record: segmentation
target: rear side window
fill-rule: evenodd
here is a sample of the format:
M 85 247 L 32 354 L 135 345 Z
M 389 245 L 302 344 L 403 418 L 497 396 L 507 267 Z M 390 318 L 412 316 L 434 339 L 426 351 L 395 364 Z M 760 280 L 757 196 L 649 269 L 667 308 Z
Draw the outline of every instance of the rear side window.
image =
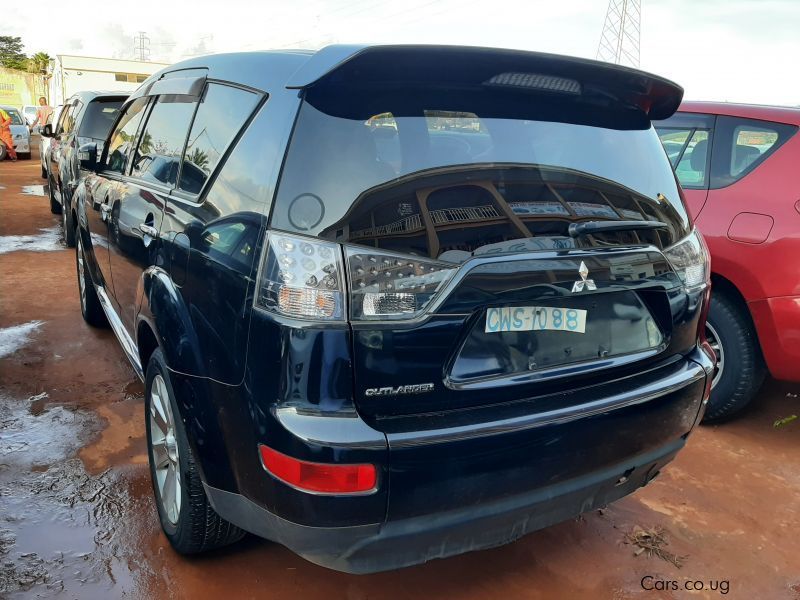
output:
M 257 94 L 227 85 L 211 83 L 207 86 L 199 106 L 191 129 L 181 171 L 179 189 L 192 194 L 198 194 L 218 163 L 222 155 L 250 115 L 258 102 L 259 98 Z
M 719 188 L 731 185 L 753 171 L 771 155 L 797 131 L 798 127 L 787 124 L 725 116 L 718 116 L 715 131 L 716 139 L 713 158 L 711 188 Z
M 144 115 L 144 110 L 149 102 L 149 97 L 140 97 L 127 106 L 124 113 L 111 136 L 107 150 L 105 166 L 104 170 L 121 174 L 126 171 L 131 149 L 135 141 L 137 131 Z
M 73 105 L 71 105 L 66 108 L 59 124 L 59 131 L 56 133 L 63 134 L 71 133 L 74 128 L 75 120 L 76 117 L 79 113 L 83 105 L 79 102 L 77 102 Z
M 131 176 L 164 186 L 172 186 L 176 183 L 179 164 L 186 141 L 186 137 L 197 102 L 196 98 L 183 95 L 164 95 L 158 97 L 147 121 L 134 156 Z
M 106 100 L 98 99 L 89 103 L 80 124 L 78 135 L 82 137 L 92 138 L 96 140 L 105 140 L 116 118 L 123 101 L 122 99 L 114 100 Z
M 708 188 L 709 140 L 709 129 L 688 128 L 659 128 L 658 132 L 663 146 L 681 184 L 685 188 Z

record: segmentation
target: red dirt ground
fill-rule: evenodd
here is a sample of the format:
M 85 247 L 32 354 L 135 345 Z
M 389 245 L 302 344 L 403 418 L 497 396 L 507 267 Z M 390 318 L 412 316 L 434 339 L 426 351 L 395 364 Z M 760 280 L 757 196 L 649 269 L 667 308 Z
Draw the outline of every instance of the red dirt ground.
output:
M 316 598 L 594 598 L 800 598 L 800 420 L 774 429 L 774 420 L 800 412 L 800 386 L 769 381 L 752 409 L 732 423 L 696 430 L 682 454 L 649 486 L 607 508 L 533 534 L 507 546 L 372 576 L 349 576 L 312 565 L 276 544 L 253 538 L 211 555 L 188 559 L 174 554 L 158 527 L 147 468 L 141 386 L 110 331 L 91 329 L 80 318 L 73 251 L 63 247 L 49 251 L 16 251 L 0 254 L 0 330 L 38 320 L 27 343 L 0 361 L 0 597 L 157 598 L 246 598 L 269 597 Z M 50 212 L 46 197 L 20 193 L 23 185 L 41 185 L 37 154 L 29 161 L 0 163 L 0 236 L 35 235 L 60 223 Z M 666 550 L 684 558 L 682 569 L 646 552 L 636 555 L 625 537 L 636 528 L 663 528 L 669 543 Z M 686 584 L 706 589 L 687 592 Z

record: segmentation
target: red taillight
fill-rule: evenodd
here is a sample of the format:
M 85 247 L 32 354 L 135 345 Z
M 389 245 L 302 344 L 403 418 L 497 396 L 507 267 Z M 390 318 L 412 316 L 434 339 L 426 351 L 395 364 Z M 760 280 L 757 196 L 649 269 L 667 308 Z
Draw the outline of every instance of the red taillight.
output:
M 330 464 L 310 462 L 293 458 L 276 451 L 264 445 L 259 445 L 259 449 L 262 463 L 266 470 L 285 483 L 305 491 L 328 494 L 346 494 L 370 492 L 376 488 L 377 476 L 375 466 L 370 464 Z

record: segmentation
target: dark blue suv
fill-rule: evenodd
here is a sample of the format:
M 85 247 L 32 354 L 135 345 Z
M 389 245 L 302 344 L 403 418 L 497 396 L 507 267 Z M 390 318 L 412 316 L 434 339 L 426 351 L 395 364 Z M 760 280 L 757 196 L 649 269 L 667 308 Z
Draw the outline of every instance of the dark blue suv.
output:
M 400 567 L 499 544 L 613 501 L 648 483 L 680 450 L 704 411 L 714 366 L 713 354 L 702 338 L 709 291 L 709 264 L 704 242 L 692 225 L 666 155 L 650 122 L 673 114 L 682 97 L 681 87 L 653 75 L 587 60 L 509 50 L 424 46 L 332 46 L 317 52 L 266 52 L 201 57 L 174 65 L 150 77 L 124 104 L 101 154 L 92 143 L 81 147 L 82 165 L 91 172 L 77 189 L 77 269 L 83 316 L 90 324 L 109 322 L 146 387 L 146 420 L 151 472 L 162 528 L 177 552 L 196 553 L 235 541 L 248 531 L 275 541 L 320 565 L 357 573 Z

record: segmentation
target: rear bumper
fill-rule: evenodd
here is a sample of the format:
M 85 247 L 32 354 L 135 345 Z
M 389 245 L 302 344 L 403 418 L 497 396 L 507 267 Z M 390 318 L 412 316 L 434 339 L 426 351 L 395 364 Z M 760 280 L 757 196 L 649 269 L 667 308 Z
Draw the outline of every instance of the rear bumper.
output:
M 800 328 L 800 296 L 784 296 L 764 299 L 750 302 L 749 306 L 757 331 L 761 349 L 771 375 L 777 379 L 800 382 Z
M 281 518 L 243 496 L 206 486 L 206 492 L 214 508 L 221 516 L 248 531 L 281 544 L 313 563 L 339 571 L 362 574 L 399 568 L 473 551 L 507 544 L 529 533 L 569 519 L 591 510 L 605 506 L 645 485 L 656 476 L 684 445 L 686 439 L 680 438 L 668 445 L 644 455 L 638 456 L 600 472 L 534 490 L 529 493 L 470 508 L 371 525 L 343 527 L 314 527 L 297 524 Z
M 468 427 L 458 426 L 399 434 L 386 432 L 389 448 L 383 464 L 375 453 L 365 460 L 379 464 L 386 479 L 373 496 L 331 498 L 300 492 L 278 482 L 261 469 L 251 474 L 258 480 L 271 485 L 260 494 L 255 486 L 237 493 L 206 485 L 206 491 L 217 513 L 243 529 L 283 545 L 316 564 L 344 572 L 367 573 L 403 567 L 466 552 L 506 544 L 526 534 L 576 516 L 627 495 L 651 480 L 679 452 L 692 428 L 702 418 L 704 391 L 714 365 L 699 349 L 691 357 L 627 382 L 614 382 L 586 390 L 581 412 L 571 407 L 545 413 L 529 414 Z M 276 449 L 296 454 L 297 441 L 330 448 L 352 423 L 296 414 L 293 419 L 281 419 L 284 430 L 292 439 L 270 436 Z M 366 502 L 381 502 L 381 511 L 368 512 Z M 344 437 L 355 439 L 354 429 Z M 299 504 L 305 508 L 300 513 L 293 508 Z

